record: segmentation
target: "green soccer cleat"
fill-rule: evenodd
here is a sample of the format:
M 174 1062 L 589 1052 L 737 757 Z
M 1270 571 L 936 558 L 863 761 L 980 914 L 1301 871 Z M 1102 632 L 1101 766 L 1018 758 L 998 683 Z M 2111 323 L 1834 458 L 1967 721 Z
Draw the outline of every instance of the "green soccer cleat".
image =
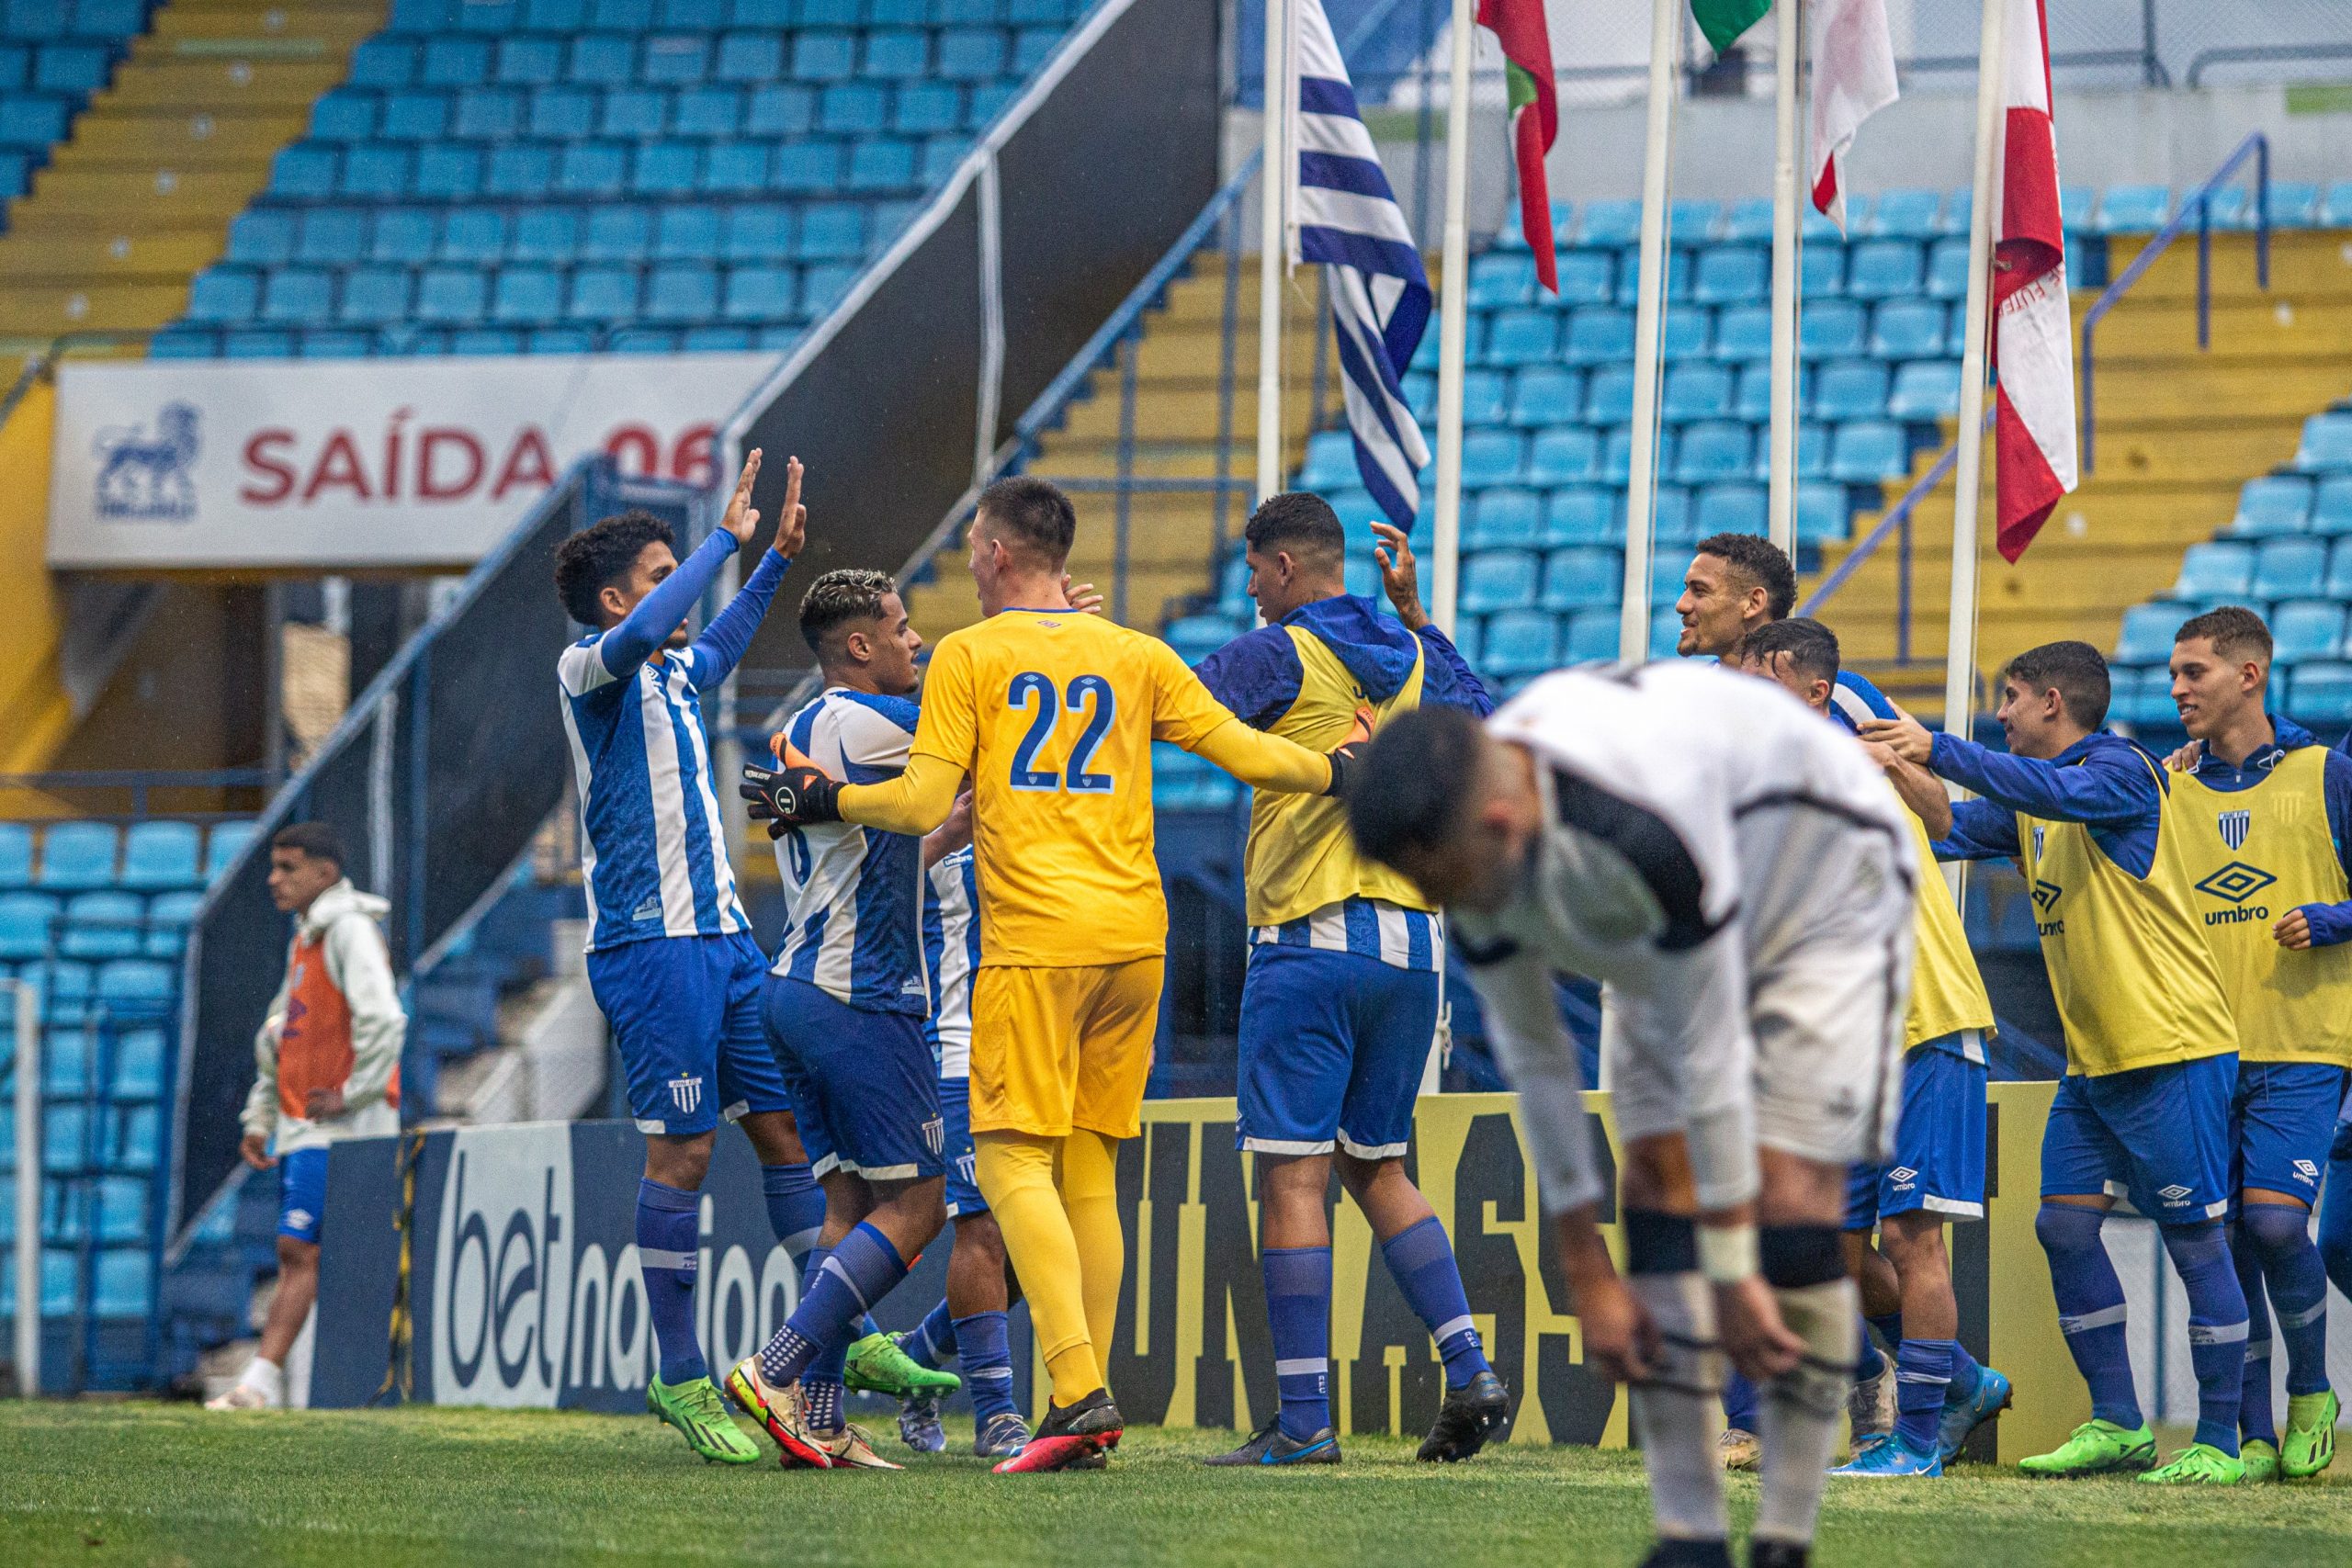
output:
M 2029 1476 L 2071 1478 L 2149 1470 L 2156 1461 L 2154 1435 L 2144 1423 L 2134 1430 L 2096 1417 L 2077 1427 L 2064 1445 L 2049 1453 L 2019 1460 L 2018 1468 Z
M 961 1380 L 956 1374 L 922 1367 L 913 1361 L 892 1335 L 877 1331 L 854 1342 L 846 1352 L 845 1381 L 848 1389 L 879 1393 L 899 1401 L 921 1395 L 947 1395 L 961 1389 Z
M 2278 1470 L 2283 1478 L 2302 1479 L 2316 1475 L 2332 1465 L 2335 1445 L 2334 1434 L 2340 1409 L 2338 1396 L 2329 1388 L 2312 1393 L 2290 1395 L 2288 1410 L 2288 1427 L 2278 1455 Z
M 2159 1485 L 2199 1485 L 2235 1486 L 2245 1481 L 2246 1468 L 2241 1458 L 2227 1455 L 2209 1444 L 2192 1443 L 2166 1464 L 2136 1477 L 2140 1483 Z
M 2280 1478 L 2278 1451 L 2272 1443 L 2259 1438 L 2242 1442 L 2240 1458 L 2244 1467 L 2244 1480 L 2246 1484 L 2264 1484 L 2278 1482 Z
M 649 1412 L 680 1431 L 693 1450 L 708 1462 L 744 1464 L 757 1462 L 761 1451 L 741 1431 L 728 1412 L 717 1388 L 707 1376 L 673 1385 L 664 1384 L 657 1377 L 648 1381 L 647 1405 Z

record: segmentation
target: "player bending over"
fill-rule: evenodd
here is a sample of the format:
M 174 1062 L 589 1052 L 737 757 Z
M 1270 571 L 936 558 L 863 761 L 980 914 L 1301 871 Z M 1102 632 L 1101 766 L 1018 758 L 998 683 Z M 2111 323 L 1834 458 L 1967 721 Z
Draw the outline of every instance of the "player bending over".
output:
M 2231 1245 L 2250 1321 L 2239 1426 L 2248 1481 L 2312 1476 L 2332 1462 L 2338 1404 L 2325 1370 L 2327 1273 L 2308 1230 L 2352 1059 L 2352 759 L 2323 748 L 2307 730 L 2265 711 L 2273 642 L 2256 613 L 2232 605 L 2193 617 L 2180 626 L 2171 658 L 2172 693 L 2192 744 L 2173 780 L 2174 821 L 2188 859 L 2195 899 L 2238 1028 L 2239 1063 L 2233 1111 L 2239 1211 Z M 2275 1308 L 2287 1352 L 2288 1429 L 2281 1444 L 2274 1421 L 2269 1308 Z
M 827 1204 L 823 1229 L 805 1260 L 801 1300 L 760 1351 L 729 1371 L 727 1390 L 778 1442 L 787 1465 L 895 1470 L 842 1412 L 846 1356 L 870 1309 L 895 1287 L 943 1224 L 944 1137 L 933 1063 L 923 1028 L 930 1008 L 920 928 L 924 864 L 946 848 L 906 835 L 835 823 L 773 829 L 788 915 L 784 939 L 765 982 L 763 1018 Z M 789 744 L 836 779 L 872 784 L 903 769 L 916 722 L 917 655 L 922 647 L 891 578 L 875 571 L 840 569 L 818 578 L 802 602 L 798 626 L 819 661 L 824 689 L 786 724 Z M 912 1393 L 951 1392 L 957 1378 L 909 1364 Z
M 1486 1359 L 1446 1232 L 1405 1170 L 1416 1100 L 1438 1025 L 1444 953 L 1440 918 L 1409 881 L 1356 853 L 1338 800 L 1271 791 L 1255 795 L 1243 867 L 1251 948 L 1239 1010 L 1238 1144 L 1257 1161 L 1263 1273 L 1280 1408 L 1248 1442 L 1209 1464 L 1338 1463 L 1327 1382 L 1333 1258 L 1325 1199 L 1334 1168 L 1370 1223 L 1398 1288 L 1435 1338 L 1445 1368 L 1445 1401 L 1419 1457 L 1435 1461 L 1468 1459 L 1509 1423 L 1510 1397 Z M 1198 669 L 1211 694 L 1248 724 L 1317 750 L 1340 741 L 1366 701 L 1385 718 L 1430 701 L 1486 716 L 1493 703 L 1419 604 L 1410 550 L 1401 531 L 1377 524 L 1385 579 L 1398 616 L 1344 589 L 1345 531 L 1322 497 L 1295 491 L 1269 498 L 1245 528 L 1250 590 L 1267 623 L 1213 653 Z
M 973 793 L 983 956 L 972 994 L 971 1111 L 978 1179 L 1027 1298 L 1053 1392 L 1029 1447 L 997 1468 L 1007 1472 L 1097 1466 L 1123 1430 L 1100 1358 L 1112 1343 L 1125 1251 L 1115 1192 L 1116 1143 L 1136 1135 L 1156 1029 L 1167 917 L 1154 852 L 1149 742 L 1172 740 L 1259 787 L 1329 792 L 1343 763 L 1237 722 L 1163 642 L 1073 610 L 1061 585 L 1077 520 L 1068 498 L 1047 482 L 1026 477 L 1000 480 L 983 493 L 968 534 L 969 562 L 987 619 L 945 637 L 933 656 L 908 769 L 888 784 L 840 784 L 803 763 L 746 773 L 755 814 L 805 825 L 838 819 L 925 834 L 945 820 L 967 774 Z
M 1762 1568 L 1805 1562 L 1857 1349 L 1857 1298 L 1838 1243 L 1849 1165 L 1884 1158 L 1897 1103 L 1917 859 L 1901 808 L 1862 750 L 1793 701 L 1745 677 L 1687 663 L 1575 671 L 1545 676 L 1481 726 L 1459 710 L 1426 707 L 1391 721 L 1353 772 L 1347 807 L 1360 848 L 1449 908 L 1506 1075 L 1517 1090 L 1589 1361 L 1630 1384 L 1660 1540 L 1648 1563 L 1728 1565 L 1727 1517 L 1714 1411 L 1724 1353 L 1763 1385 L 1761 1494 L 1748 1560 Z M 1574 1043 L 1556 1010 L 1555 974 L 1596 975 L 1605 985 L 1604 1053 L 1623 1154 L 1620 1184 L 1631 1286 L 1618 1279 L 1594 1218 L 1600 1191 Z
M 1958 1308 L 1943 1233 L 1947 1219 L 1984 1217 L 1987 1064 L 1983 1041 L 1993 1032 L 1993 1011 L 1954 902 L 1941 879 L 1922 875 L 1914 903 L 1915 964 L 1905 1021 L 1902 1101 L 1891 1161 L 1856 1164 L 1848 1186 L 1845 1239 L 1848 1258 L 1867 1302 L 1871 1267 L 1891 1272 L 1895 1311 L 1871 1318 L 1895 1356 L 1876 1381 L 1894 1380 L 1895 1413 L 1891 1429 L 1856 1429 L 1854 1459 L 1835 1474 L 1872 1477 L 1940 1474 L 1974 1428 L 2007 1405 L 2011 1384 L 2002 1372 L 1979 1365 L 1958 1341 Z M 1770 622 L 1744 637 L 1736 662 L 1743 671 L 1774 680 L 1824 716 L 1832 715 L 1840 655 L 1836 637 L 1818 621 L 1798 618 Z M 1920 863 L 1933 861 L 1926 817 L 1941 831 L 1950 817 L 1944 788 L 1931 775 L 1877 747 L 1876 755 L 1899 796 L 1921 803 L 1904 814 Z M 1870 1247 L 1872 1228 L 1879 1232 L 1883 1253 Z
M 732 554 L 751 542 L 760 516 L 749 504 L 762 454 L 751 453 L 719 527 L 681 564 L 670 526 L 642 511 L 606 519 L 564 542 L 556 554 L 556 589 L 572 619 L 595 629 L 563 652 L 557 666 L 580 801 L 582 873 L 592 923 L 586 971 L 623 1064 L 633 1116 L 648 1145 L 635 1221 L 643 1287 L 660 1355 L 647 1405 L 706 1459 L 748 1464 L 760 1451 L 735 1425 L 712 1382 L 695 1330 L 699 1200 L 718 1120 L 738 1121 L 762 1161 L 771 1225 L 790 1249 L 817 1226 L 819 1203 L 779 1072 L 762 1034 L 759 984 L 765 964 L 736 891 L 709 774 L 710 756 L 699 697 L 723 681 L 745 651 L 805 534 L 797 459 L 791 460 L 775 538 L 736 595 L 697 639 L 686 618 Z
M 2238 1077 L 2235 1025 L 2198 912 L 2183 824 L 2167 818 L 2168 775 L 2145 750 L 2104 729 L 2110 688 L 2105 660 L 2091 646 L 2068 640 L 2029 649 L 2005 667 L 1998 716 L 2010 747 L 2007 755 L 1904 718 L 1866 722 L 1862 731 L 1903 758 L 1984 797 L 1953 805 L 1953 826 L 1934 846 L 1939 859 L 2018 858 L 2035 904 L 2041 944 L 2069 1055 L 2045 1129 L 2037 1233 L 2047 1254 L 2062 1329 L 2091 1394 L 2092 1415 L 2060 1449 L 2019 1462 L 2033 1476 L 2075 1476 L 2131 1470 L 2159 1484 L 2234 1484 L 2244 1477 L 2237 1439 L 2248 1315 L 2222 1227 L 2231 1200 L 2230 1109 Z M 2136 1397 L 2129 1357 L 2125 1298 L 2100 1234 L 2119 1188 L 2157 1225 L 2188 1294 L 2191 1357 L 2200 1393 L 2195 1441 L 2161 1469 Z

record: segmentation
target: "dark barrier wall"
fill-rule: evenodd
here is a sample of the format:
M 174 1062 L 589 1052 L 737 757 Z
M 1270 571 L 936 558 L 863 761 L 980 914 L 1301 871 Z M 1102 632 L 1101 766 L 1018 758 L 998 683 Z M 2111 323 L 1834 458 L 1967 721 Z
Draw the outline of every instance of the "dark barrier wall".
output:
M 1218 186 L 1217 0 L 1134 0 L 1009 137 L 999 151 L 1005 344 L 997 436 L 1005 440 L 1022 413 L 1182 233 Z M 742 446 L 804 458 L 810 522 L 809 571 L 850 565 L 895 571 L 905 566 L 971 482 L 981 348 L 978 184 L 972 184 L 936 229 L 912 246 L 864 304 L 752 420 Z M 771 617 L 748 661 L 759 669 L 799 668 L 809 660 L 788 616 Z M 755 500 L 771 515 L 781 496 L 782 464 L 768 465 Z
M 254 1076 L 252 1040 L 281 976 L 289 921 L 274 908 L 266 890 L 268 834 L 289 821 L 322 819 L 336 827 L 352 859 L 345 869 L 358 886 L 391 898 L 387 931 L 395 972 L 401 975 L 494 887 L 573 784 L 554 674 L 557 654 L 578 635 L 552 590 L 552 555 L 564 537 L 599 517 L 631 505 L 649 506 L 686 533 L 689 493 L 676 486 L 621 479 L 607 459 L 576 468 L 501 547 L 475 570 L 454 609 L 411 641 L 262 818 L 254 844 L 210 893 L 191 932 L 185 971 L 174 1227 L 187 1222 L 237 1163 L 238 1113 Z

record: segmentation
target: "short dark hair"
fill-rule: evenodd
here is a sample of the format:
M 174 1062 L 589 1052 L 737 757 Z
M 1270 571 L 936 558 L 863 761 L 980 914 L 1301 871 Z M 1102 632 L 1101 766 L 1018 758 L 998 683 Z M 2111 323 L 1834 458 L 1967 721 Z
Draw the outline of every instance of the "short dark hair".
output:
M 2001 670 L 2004 678 L 2012 678 L 2035 692 L 2058 690 L 2067 716 L 2088 730 L 2098 730 L 2105 722 L 2111 696 L 2110 678 L 2106 660 L 2093 645 L 2076 640 L 2064 640 L 2038 646 L 2016 656 Z
M 1837 636 L 1823 623 L 1809 617 L 1792 617 L 1766 623 L 1745 635 L 1736 652 L 1736 660 L 1753 659 L 1769 665 L 1772 658 L 1786 654 L 1793 670 L 1808 679 L 1822 679 L 1836 682 L 1840 668 L 1840 650 Z
M 1761 586 L 1767 592 L 1767 616 L 1776 621 L 1789 617 L 1795 604 L 1797 584 L 1794 570 L 1787 556 L 1769 540 L 1752 535 L 1723 533 L 1701 540 L 1695 547 L 1695 554 L 1712 555 L 1726 562 L 1753 586 Z
M 340 871 L 347 862 L 341 836 L 331 825 L 322 821 L 309 821 L 288 825 L 276 832 L 271 839 L 272 850 L 295 850 L 311 858 L 331 861 Z
M 1338 561 L 1345 555 L 1347 536 L 1336 512 L 1322 496 L 1307 491 L 1287 491 L 1270 496 L 1254 511 L 1244 529 L 1247 546 L 1263 554 L 1278 549 L 1288 549 L 1294 556 Z
M 987 516 L 994 527 L 1043 558 L 1046 564 L 1057 567 L 1066 561 L 1075 538 L 1076 513 L 1068 496 L 1050 481 L 1024 475 L 1001 479 L 989 485 L 980 495 L 976 511 Z
M 566 611 L 576 623 L 592 627 L 601 625 L 600 595 L 604 588 L 625 577 L 648 546 L 658 542 L 676 550 L 676 536 L 669 523 L 641 509 L 634 509 L 603 520 L 563 541 L 555 553 L 555 583 Z
M 799 628 L 809 648 L 821 659 L 828 657 L 827 644 L 835 630 L 849 623 L 881 618 L 885 596 L 899 592 L 893 577 L 872 570 L 844 568 L 828 571 L 817 578 L 803 599 L 799 612 Z
M 1345 801 L 1348 822 L 1362 854 L 1392 866 L 1401 853 L 1436 849 L 1450 840 L 1455 824 L 1472 801 L 1482 750 L 1482 725 L 1463 709 L 1431 705 L 1396 715 L 1384 724 L 1349 779 Z
M 2217 655 L 2234 661 L 2251 658 L 2267 665 L 2272 658 L 2274 643 L 2270 631 L 2258 613 L 2244 606 L 2225 605 L 2191 617 L 2176 633 L 2176 643 L 2201 637 L 2209 640 Z

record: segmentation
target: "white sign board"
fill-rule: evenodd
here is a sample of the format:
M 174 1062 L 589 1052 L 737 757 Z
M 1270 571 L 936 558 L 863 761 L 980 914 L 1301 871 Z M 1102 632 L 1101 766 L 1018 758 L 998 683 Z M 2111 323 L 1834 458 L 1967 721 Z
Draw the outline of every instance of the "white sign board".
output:
M 600 450 L 614 455 L 626 473 L 708 483 L 714 433 L 778 362 L 770 353 L 665 355 L 528 355 L 296 361 L 67 363 L 60 370 L 51 490 L 49 564 L 58 569 L 311 568 L 322 570 L 466 565 L 492 549 L 572 462 Z

